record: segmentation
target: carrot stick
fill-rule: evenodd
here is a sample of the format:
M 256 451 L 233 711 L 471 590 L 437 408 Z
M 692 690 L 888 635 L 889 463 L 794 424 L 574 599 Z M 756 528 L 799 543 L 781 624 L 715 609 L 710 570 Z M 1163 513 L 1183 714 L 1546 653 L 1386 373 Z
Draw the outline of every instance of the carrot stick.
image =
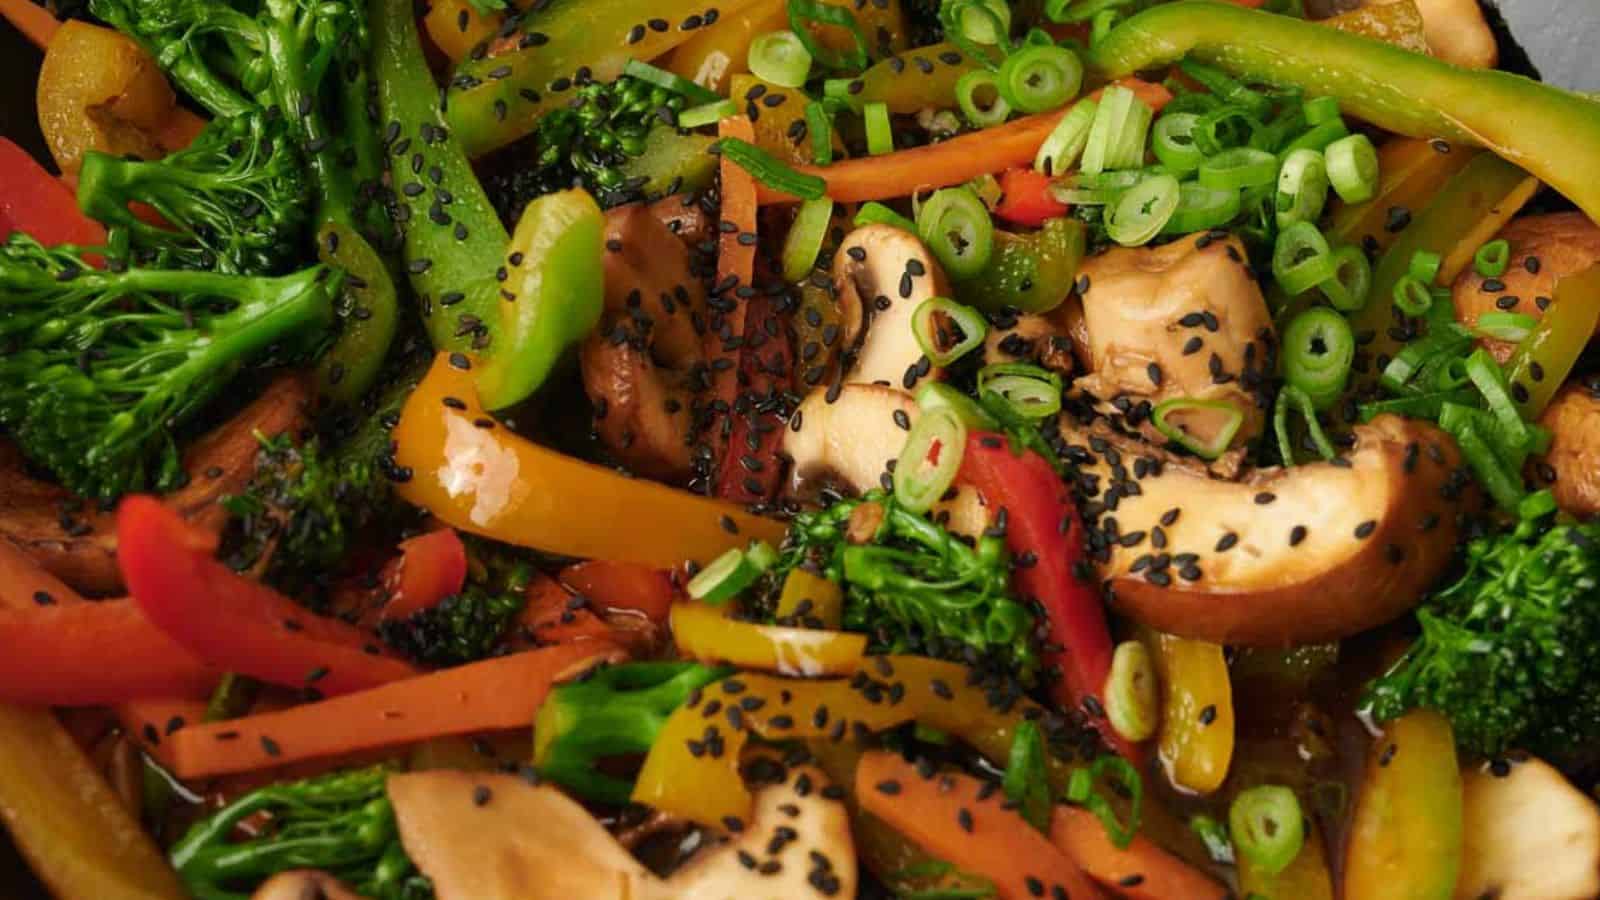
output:
M 528 651 L 408 679 L 331 699 L 238 719 L 182 728 L 171 737 L 175 773 L 187 779 L 271 768 L 332 755 L 404 744 L 431 738 L 529 726 L 552 686 L 600 661 L 617 656 L 616 648 L 596 642 L 583 642 Z
M 1056 805 L 1049 834 L 1052 843 L 1080 866 L 1096 881 L 1119 892 L 1129 900 L 1169 900 L 1178 896 L 1190 900 L 1222 900 L 1230 895 L 1225 887 L 1167 852 L 1142 836 L 1136 836 L 1127 849 L 1119 849 L 1108 839 L 1104 827 L 1095 815 L 1078 807 Z
M 756 247 L 752 238 L 740 239 L 744 233 L 754 237 L 757 228 L 758 186 L 753 176 L 728 159 L 720 161 L 722 231 L 719 238 L 716 291 L 730 305 L 726 312 L 715 313 L 704 339 L 710 368 L 714 397 L 731 409 L 737 392 L 738 349 L 725 339 L 725 335 L 744 336 L 747 302 L 735 294 L 736 289 L 753 285 Z M 755 141 L 754 127 L 746 116 L 724 118 L 719 125 L 719 137 Z
M 800 166 L 797 171 L 820 176 L 827 182 L 827 196 L 838 202 L 859 202 L 907 196 L 917 192 L 964 183 L 976 177 L 1018 166 L 1031 166 L 1040 147 L 1069 108 L 1025 117 L 998 127 L 982 130 L 939 143 L 883 155 L 842 161 L 826 167 Z M 1116 82 L 1134 91 L 1142 101 L 1159 111 L 1172 97 L 1162 85 L 1129 78 Z M 758 184 L 761 204 L 793 203 L 797 198 Z M 724 217 L 727 218 L 727 182 L 724 174 Z M 723 161 L 724 173 L 731 166 Z
M 44 7 L 29 0 L 0 0 L 0 17 L 4 17 L 33 44 L 43 50 L 61 24 L 53 14 Z
M 1077 865 L 1015 811 L 1004 807 L 1004 793 L 983 789 L 983 783 L 971 776 L 948 773 L 925 779 L 915 766 L 896 753 L 877 751 L 863 754 L 857 770 L 855 792 L 862 809 L 882 819 L 933 856 L 992 882 L 1002 900 L 1027 900 L 1038 897 L 1060 896 L 1062 891 L 1075 900 L 1100 900 L 1105 896 Z

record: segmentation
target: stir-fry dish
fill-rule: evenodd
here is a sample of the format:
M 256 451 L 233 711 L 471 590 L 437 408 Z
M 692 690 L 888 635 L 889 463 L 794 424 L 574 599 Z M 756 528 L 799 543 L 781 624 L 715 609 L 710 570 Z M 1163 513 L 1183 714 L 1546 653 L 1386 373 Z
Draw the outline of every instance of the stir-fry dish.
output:
M 1474 0 L 1372 0 L 1331 10 L 1300 0 L 223 0 L 0 1 L 5 19 L 44 50 L 34 90 L 47 156 L 0 138 L 0 820 L 46 894 L 70 900 L 754 900 L 818 897 L 1193 900 L 1584 900 L 1600 891 L 1600 101 L 1497 69 L 1498 42 Z

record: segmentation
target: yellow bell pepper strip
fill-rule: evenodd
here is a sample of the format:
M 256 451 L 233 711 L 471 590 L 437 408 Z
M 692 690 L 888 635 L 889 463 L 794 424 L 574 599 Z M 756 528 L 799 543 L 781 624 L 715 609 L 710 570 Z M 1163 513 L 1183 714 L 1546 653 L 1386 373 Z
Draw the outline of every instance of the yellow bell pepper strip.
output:
M 1387 724 L 1384 735 L 1372 745 L 1347 841 L 1343 893 L 1344 900 L 1446 900 L 1452 896 L 1461 860 L 1463 825 L 1463 792 L 1452 730 L 1447 720 L 1431 710 L 1415 710 Z
M 796 621 L 808 627 L 839 628 L 842 618 L 843 592 L 838 583 L 802 568 L 794 568 L 786 575 L 775 612 L 779 622 Z
M 914 114 L 927 107 L 949 109 L 955 106 L 955 84 L 962 76 L 978 67 L 977 63 L 968 58 L 952 43 L 939 43 L 906 51 L 877 62 L 856 80 L 862 86 L 847 97 L 850 103 L 857 105 L 873 102 L 885 102 L 891 113 L 903 115 Z
M 1600 102 L 1503 71 L 1463 69 L 1423 55 L 1291 17 L 1202 0 L 1154 7 L 1123 22 L 1088 53 L 1089 68 L 1102 78 L 1117 78 L 1189 57 L 1221 68 L 1235 76 L 1303 90 L 1309 95 L 1336 97 L 1345 113 L 1393 132 L 1421 138 L 1437 138 L 1486 148 L 1559 190 L 1591 217 L 1600 220 L 1600 181 L 1591 176 L 1600 169 Z
M 1378 149 L 1380 181 L 1376 195 L 1366 202 L 1350 205 L 1334 199 L 1327 236 L 1334 245 L 1357 243 L 1370 251 L 1387 249 L 1403 232 L 1405 228 L 1389 228 L 1390 223 L 1400 224 L 1400 214 L 1424 209 L 1441 188 L 1481 152 L 1475 148 L 1452 145 L 1440 139 L 1430 140 L 1396 136 L 1383 143 Z
M 454 64 L 458 64 L 481 44 L 486 46 L 504 22 L 505 14 L 487 9 L 482 13 L 470 0 L 435 0 L 422 20 L 422 25 L 432 43 Z
M 1563 278 L 1557 283 L 1552 301 L 1535 327 L 1518 345 L 1505 370 L 1513 399 L 1524 419 L 1534 421 L 1543 413 L 1578 361 L 1600 321 L 1600 264 L 1581 273 Z
M 1334 900 L 1332 877 L 1323 841 L 1319 829 L 1311 822 L 1305 830 L 1305 840 L 1301 850 L 1285 869 L 1275 874 L 1266 871 L 1241 854 L 1238 859 L 1238 875 L 1241 891 L 1246 897 L 1281 898 L 1297 900 Z
M 737 13 L 723 13 L 714 26 L 702 29 L 658 62 L 663 68 L 719 94 L 729 95 L 730 78 L 748 72 L 748 50 L 754 39 L 764 33 L 788 29 L 787 0 L 757 0 Z M 740 96 L 735 90 L 730 96 Z
M 810 99 L 803 90 L 782 87 L 750 74 L 742 74 L 731 77 L 730 97 L 742 105 L 752 124 L 755 144 L 787 164 L 806 164 L 814 161 L 810 140 L 806 132 L 798 130 L 793 123 L 805 120 L 805 109 Z M 783 100 L 767 100 L 779 97 Z
M 50 711 L 0 704 L 0 820 L 33 870 L 57 897 L 102 900 L 184 900 L 188 895 L 147 832 L 130 815 L 108 783 Z
M 1162 716 L 1158 736 L 1159 757 L 1172 784 L 1180 790 L 1201 794 L 1214 793 L 1226 779 L 1234 752 L 1235 726 L 1231 684 L 1222 646 L 1148 631 L 1143 636 L 1161 682 Z
M 450 82 L 447 104 L 448 125 L 470 156 L 478 157 L 530 133 L 541 115 L 564 104 L 581 68 L 593 80 L 605 82 L 620 76 L 628 59 L 652 60 L 681 45 L 722 19 L 754 5 L 758 0 L 723 0 L 710 17 L 704 0 L 555 0 L 537 5 L 523 16 L 518 27 L 496 44 L 509 52 L 491 52 L 482 59 L 469 59 L 457 69 Z
M 771 671 L 793 676 L 814 677 L 852 673 L 860 666 L 866 647 L 865 634 L 792 627 L 762 625 L 728 618 L 722 609 L 700 602 L 683 602 L 674 605 L 671 614 L 671 628 L 680 653 L 708 663 L 727 663 L 743 668 Z
M 1370 4 L 1321 20 L 1321 25 L 1386 43 L 1411 52 L 1424 54 L 1428 52 L 1422 14 L 1414 0 L 1400 0 L 1381 4 Z
M 689 559 L 704 565 L 728 549 L 757 539 L 780 543 L 786 530 L 781 522 L 747 513 L 743 509 L 646 481 L 628 478 L 611 470 L 569 457 L 519 437 L 494 423 L 479 402 L 469 356 L 442 352 L 406 403 L 393 436 L 396 444 L 394 476 L 397 494 L 455 528 L 509 543 L 573 557 L 611 559 L 669 569 Z

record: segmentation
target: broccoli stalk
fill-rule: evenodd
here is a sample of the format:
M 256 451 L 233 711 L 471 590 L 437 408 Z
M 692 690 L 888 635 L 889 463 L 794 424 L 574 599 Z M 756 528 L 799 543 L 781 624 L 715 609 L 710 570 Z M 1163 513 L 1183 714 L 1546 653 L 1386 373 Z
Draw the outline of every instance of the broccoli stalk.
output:
M 1416 707 L 1433 708 L 1451 720 L 1458 745 L 1469 751 L 1492 756 L 1516 746 L 1539 752 L 1557 752 L 1600 734 L 1600 524 L 1553 524 L 1547 519 L 1524 519 L 1512 529 L 1474 540 L 1466 549 L 1466 571 L 1458 581 L 1429 598 L 1418 612 L 1423 634 L 1388 672 L 1370 684 L 1364 702 L 1375 719 L 1388 720 Z
M 191 146 L 157 161 L 129 159 L 93 151 L 86 154 L 79 179 L 78 200 L 84 212 L 111 227 L 111 246 L 130 245 L 139 264 L 170 268 L 212 269 L 233 274 L 278 274 L 292 268 L 303 255 L 308 239 L 308 187 L 299 153 L 276 120 L 269 121 L 257 112 L 213 120 Z M 135 200 L 151 206 L 171 227 L 152 225 L 130 212 L 129 204 Z
M 0 421 L 30 458 L 53 471 L 64 485 L 82 495 L 109 501 L 130 490 L 173 488 L 182 475 L 173 429 L 190 419 L 248 363 L 271 348 L 298 338 L 302 350 L 314 345 L 330 327 L 343 276 L 337 270 L 318 265 L 286 276 L 270 277 L 154 269 L 96 270 L 73 248 L 48 249 L 19 232 L 0 247 Z
M 386 793 L 387 770 L 381 767 L 335 773 L 295 782 L 274 784 L 249 792 L 193 826 L 171 849 L 170 861 L 196 900 L 246 900 L 255 886 L 281 871 L 302 868 L 324 869 L 352 886 L 358 894 L 378 900 L 425 900 L 434 896 L 430 883 L 417 872 L 400 841 L 393 810 Z M 262 834 L 246 840 L 233 840 L 235 829 L 246 819 L 264 813 L 271 817 Z
M 876 490 L 857 500 L 843 500 L 824 510 L 796 515 L 777 571 L 782 573 L 808 561 L 819 566 L 824 576 L 845 587 L 844 627 L 873 634 L 878 645 L 891 652 L 916 652 L 960 660 L 972 649 L 1002 662 L 1025 682 L 1031 681 L 1038 667 L 1033 614 L 1009 591 L 1010 569 L 1003 537 L 986 533 L 969 546 L 938 524 L 897 504 L 892 496 Z
M 694 691 L 729 674 L 732 670 L 682 662 L 637 662 L 603 668 L 584 679 L 554 688 L 536 716 L 534 760 L 540 774 L 584 798 L 619 805 L 629 802 L 633 786 L 630 781 L 602 773 L 597 764 L 603 759 L 644 754 L 650 749 L 670 716 Z

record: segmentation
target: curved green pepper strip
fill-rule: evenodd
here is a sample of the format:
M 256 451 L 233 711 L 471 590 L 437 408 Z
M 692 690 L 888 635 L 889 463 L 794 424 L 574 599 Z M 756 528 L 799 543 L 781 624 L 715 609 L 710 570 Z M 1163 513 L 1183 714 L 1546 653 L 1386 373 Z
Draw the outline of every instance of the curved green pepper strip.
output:
M 1086 227 L 1081 221 L 1062 217 L 1049 220 L 1037 231 L 1026 235 L 997 231 L 994 236 L 995 248 L 989 264 L 974 277 L 955 284 L 955 293 L 962 302 L 990 312 L 1012 307 L 1028 313 L 1046 313 L 1066 300 L 1086 250 Z
M 1304 90 L 1308 95 L 1337 97 L 1344 112 L 1388 130 L 1418 138 L 1440 138 L 1485 147 L 1559 190 L 1591 217 L 1600 220 L 1600 147 L 1600 102 L 1503 71 L 1463 69 L 1430 57 L 1312 23 L 1210 0 L 1192 0 L 1154 7 L 1125 21 L 1091 49 L 1088 61 L 1096 76 L 1110 80 L 1190 57 L 1241 77 Z
M 338 405 L 354 403 L 374 384 L 398 328 L 398 303 L 396 289 L 385 262 L 370 245 L 345 224 L 330 220 L 318 231 L 317 244 L 320 261 L 345 269 L 344 299 L 339 312 L 344 326 L 340 337 L 318 363 L 317 374 L 320 395 Z

